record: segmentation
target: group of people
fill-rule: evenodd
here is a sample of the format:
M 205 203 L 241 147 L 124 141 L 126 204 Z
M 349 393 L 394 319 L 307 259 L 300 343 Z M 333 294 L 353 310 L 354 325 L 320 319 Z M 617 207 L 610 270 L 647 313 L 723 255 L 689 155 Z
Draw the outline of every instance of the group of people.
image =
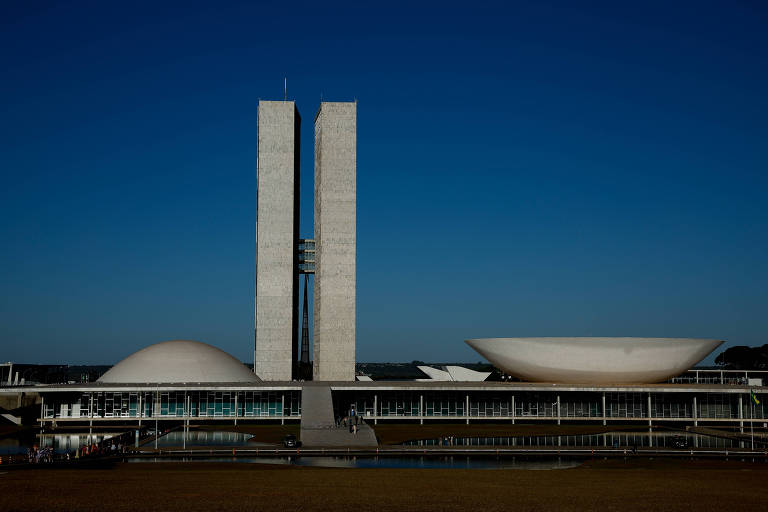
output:
M 87 444 L 77 449 L 74 454 L 74 458 L 101 456 L 123 454 L 126 452 L 127 448 L 122 442 L 113 440 L 105 440 L 98 444 L 97 443 Z
M 134 438 L 134 432 L 127 432 L 120 435 L 103 440 L 99 442 L 90 442 L 76 448 L 74 451 L 68 450 L 63 453 L 56 453 L 52 445 L 41 447 L 35 444 L 27 450 L 26 459 L 30 464 L 39 464 L 52 463 L 55 461 L 70 461 L 85 458 L 90 458 L 119 455 L 124 454 L 130 450 L 130 446 L 129 442 Z M 0 459 L 0 464 L 19 462 L 9 455 L 6 460 Z
M 102 441 L 104 442 L 87 444 L 77 448 L 74 451 L 68 450 L 60 454 L 56 454 L 52 446 L 40 447 L 36 444 L 31 447 L 27 450 L 27 459 L 30 464 L 34 464 L 51 463 L 55 460 L 76 460 L 81 458 L 113 455 L 125 453 L 127 447 L 121 443 Z
M 33 447 L 29 448 L 27 454 L 29 463 L 32 464 L 49 463 L 53 463 L 54 453 L 53 448 L 49 446 L 39 448 L 36 443 Z
M 350 411 L 350 415 L 342 417 L 337 415 L 336 422 L 336 426 L 340 428 L 349 428 L 349 432 L 353 434 L 357 434 L 358 430 L 358 426 L 363 424 L 364 422 L 363 418 L 359 415 L 355 413 L 357 412 L 354 409 Z

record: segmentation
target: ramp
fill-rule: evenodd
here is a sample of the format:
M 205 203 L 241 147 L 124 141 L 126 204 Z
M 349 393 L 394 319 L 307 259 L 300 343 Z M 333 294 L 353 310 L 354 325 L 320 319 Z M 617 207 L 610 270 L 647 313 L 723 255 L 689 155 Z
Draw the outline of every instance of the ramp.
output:
M 331 390 L 330 386 L 319 384 L 305 384 L 302 388 L 302 413 L 300 431 L 300 437 L 303 447 L 332 447 L 336 448 L 355 447 L 377 447 L 378 445 L 373 429 L 365 424 L 358 425 L 358 430 L 356 434 L 350 433 L 348 427 L 337 427 L 333 415 L 333 406 Z
M 16 416 L 9 413 L 0 413 L 0 417 L 1 417 L 17 425 L 21 425 L 22 421 L 21 417 Z
M 333 407 L 331 389 L 328 385 L 313 385 L 307 384 L 302 387 L 301 406 L 301 429 L 326 428 L 335 427 L 335 422 L 333 416 Z

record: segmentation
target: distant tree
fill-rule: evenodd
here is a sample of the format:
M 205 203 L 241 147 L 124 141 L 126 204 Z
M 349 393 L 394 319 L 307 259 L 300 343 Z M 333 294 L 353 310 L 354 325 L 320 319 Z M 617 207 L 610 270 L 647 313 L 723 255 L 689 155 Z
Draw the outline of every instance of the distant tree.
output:
M 743 370 L 753 370 L 768 369 L 768 344 L 759 347 L 737 346 L 728 348 L 717 356 L 715 360 L 715 364 L 726 369 Z

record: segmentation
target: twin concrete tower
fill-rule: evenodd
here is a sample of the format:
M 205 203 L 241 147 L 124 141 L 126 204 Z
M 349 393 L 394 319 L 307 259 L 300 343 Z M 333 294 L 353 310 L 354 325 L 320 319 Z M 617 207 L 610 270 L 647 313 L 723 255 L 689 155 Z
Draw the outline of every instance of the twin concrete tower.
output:
M 299 377 L 299 274 L 314 274 L 313 310 L 314 314 L 312 375 L 315 381 L 353 381 L 355 376 L 356 258 L 356 102 L 322 102 L 315 118 L 314 239 L 301 239 L 299 230 L 300 202 L 300 117 L 294 101 L 260 101 L 258 108 L 258 154 L 257 229 L 254 372 L 264 381 L 288 381 Z

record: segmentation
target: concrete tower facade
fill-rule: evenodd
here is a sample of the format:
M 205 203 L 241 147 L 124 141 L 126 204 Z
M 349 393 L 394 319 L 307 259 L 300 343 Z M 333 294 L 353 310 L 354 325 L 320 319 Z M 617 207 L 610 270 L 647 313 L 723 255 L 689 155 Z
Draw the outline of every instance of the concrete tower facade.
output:
M 315 265 L 313 351 L 313 379 L 323 381 L 354 381 L 355 375 L 356 307 L 356 102 L 322 102 L 315 119 L 315 168 L 314 209 Z
M 300 117 L 294 101 L 260 101 L 258 109 L 257 233 L 254 372 L 264 381 L 292 380 L 298 360 L 298 320 L 299 282 L 298 259 L 300 175 Z

